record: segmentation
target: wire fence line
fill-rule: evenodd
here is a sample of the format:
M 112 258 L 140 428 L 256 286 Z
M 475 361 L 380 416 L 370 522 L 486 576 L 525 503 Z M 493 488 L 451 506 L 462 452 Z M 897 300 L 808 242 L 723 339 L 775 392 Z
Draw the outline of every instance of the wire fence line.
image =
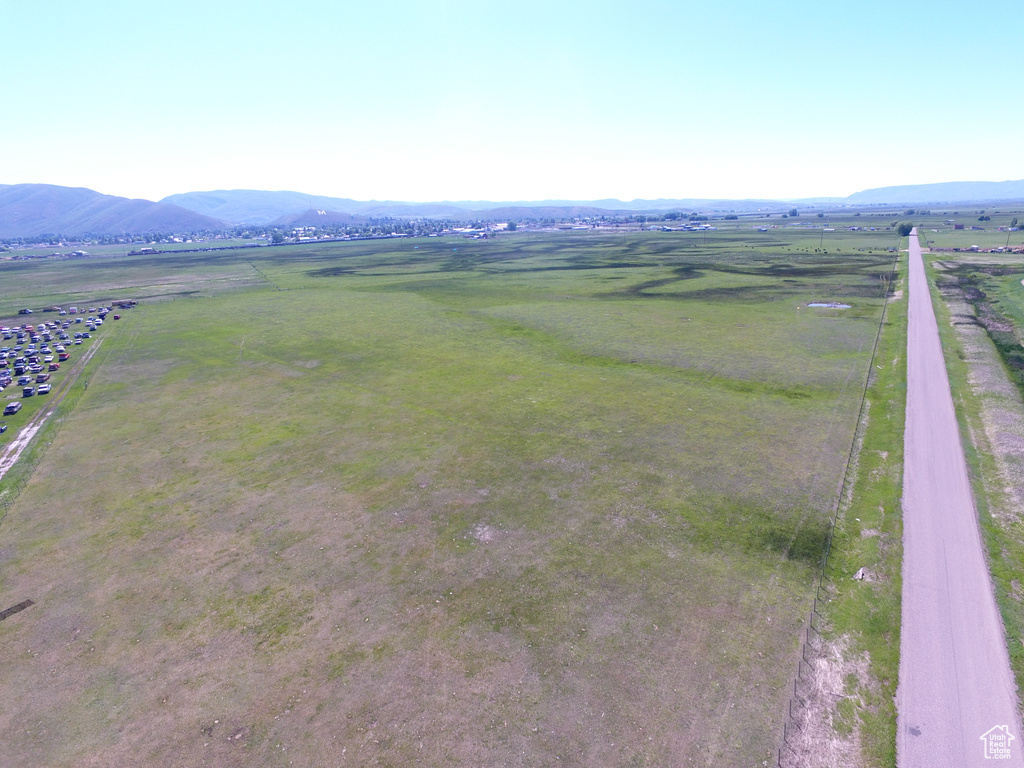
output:
M 821 652 L 822 630 L 826 621 L 821 609 L 831 600 L 830 586 L 835 584 L 829 568 L 829 560 L 837 523 L 844 506 L 844 498 L 852 497 L 853 485 L 856 481 L 858 447 L 867 426 L 866 415 L 868 392 L 872 383 L 874 366 L 899 263 L 899 249 L 897 248 L 891 267 L 885 279 L 884 301 L 862 389 L 857 419 L 843 475 L 832 511 L 825 545 L 817 575 L 814 595 L 808 620 L 801 640 L 797 671 L 793 683 L 793 690 L 783 724 L 783 730 L 776 763 L 776 768 L 801 768 L 804 755 L 797 751 L 794 741 L 804 724 L 799 716 L 807 707 L 814 692 L 814 662 Z

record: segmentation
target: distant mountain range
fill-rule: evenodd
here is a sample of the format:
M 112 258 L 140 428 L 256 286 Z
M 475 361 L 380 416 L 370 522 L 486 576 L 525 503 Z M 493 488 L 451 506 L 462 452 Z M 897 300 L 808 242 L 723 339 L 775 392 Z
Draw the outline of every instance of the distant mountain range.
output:
M 44 235 L 107 235 L 129 233 L 184 232 L 224 229 L 228 223 L 178 206 L 138 199 L 130 199 L 106 195 L 84 188 L 73 188 L 41 184 L 0 185 L 0 238 L 33 237 Z
M 519 220 L 663 212 L 670 210 L 707 213 L 730 212 L 782 211 L 794 205 L 806 207 L 868 206 L 945 205 L 1024 201 L 1024 180 L 997 182 L 955 182 L 870 189 L 842 198 L 810 198 L 797 200 L 660 199 L 624 201 L 606 199 L 589 201 L 557 200 L 504 202 L 470 201 L 419 203 L 388 201 L 366 201 L 304 194 L 290 191 L 228 190 L 175 194 L 156 202 L 105 195 L 88 189 L 41 184 L 0 185 L 0 238 L 35 237 L 46 235 L 89 236 L 221 230 L 235 225 L 289 227 L 364 223 L 371 218 L 426 218 L 460 220 Z
M 862 191 L 844 198 L 809 198 L 798 200 L 688 198 L 684 199 L 640 199 L 626 202 L 614 199 L 590 200 L 549 200 L 525 202 L 453 201 L 418 203 L 387 201 L 364 201 L 308 195 L 289 191 L 226 190 L 177 194 L 161 200 L 209 216 L 244 224 L 262 225 L 284 223 L 282 217 L 313 209 L 365 217 L 405 217 L 497 220 L 507 218 L 521 220 L 581 216 L 618 215 L 675 210 L 687 212 L 746 212 L 784 210 L 793 204 L 807 206 L 852 206 L 987 202 L 1005 200 L 1024 200 L 1024 180 L 999 182 L 955 182 L 921 185 L 887 187 Z
M 775 209 L 787 205 L 777 200 L 661 199 L 624 201 L 606 199 L 593 201 L 557 200 L 503 202 L 479 201 L 447 201 L 427 203 L 414 203 L 394 201 L 366 201 L 310 195 L 290 191 L 220 190 L 207 192 L 193 192 L 172 195 L 160 200 L 209 216 L 235 222 L 239 224 L 266 225 L 277 223 L 281 217 L 307 210 L 320 210 L 374 218 L 399 217 L 469 219 L 494 219 L 505 218 L 530 219 L 641 213 L 671 210 L 696 211 L 725 210 L 754 211 L 764 208 Z
M 861 191 L 849 196 L 846 200 L 847 204 L 860 205 L 883 204 L 900 204 L 982 202 L 1010 200 L 1024 200 L 1024 180 L 996 182 L 951 182 L 930 184 L 886 187 Z

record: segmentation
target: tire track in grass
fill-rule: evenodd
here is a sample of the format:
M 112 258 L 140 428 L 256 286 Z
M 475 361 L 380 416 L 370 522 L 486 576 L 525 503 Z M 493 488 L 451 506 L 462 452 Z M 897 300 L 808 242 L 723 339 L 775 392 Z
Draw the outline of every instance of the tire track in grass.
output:
M 98 339 L 71 369 L 70 373 L 56 388 L 48 403 L 28 422 L 15 439 L 10 442 L 0 455 L 0 481 L 11 470 L 33 438 L 45 424 L 47 419 L 55 412 L 89 361 L 102 344 L 103 339 Z

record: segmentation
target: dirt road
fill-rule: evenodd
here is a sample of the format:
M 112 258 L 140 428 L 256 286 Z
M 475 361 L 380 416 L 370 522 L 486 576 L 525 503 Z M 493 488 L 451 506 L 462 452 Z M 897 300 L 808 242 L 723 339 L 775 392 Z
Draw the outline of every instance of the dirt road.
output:
M 905 435 L 905 469 L 903 495 L 904 547 L 900 680 L 897 695 L 898 720 L 897 741 L 898 765 L 904 768 L 967 768 L 971 766 L 1024 766 L 1024 747 L 1016 705 L 1017 695 L 1008 660 L 1005 638 L 985 560 L 935 318 L 915 229 L 910 241 L 907 421 Z
M 103 340 L 97 340 L 74 366 L 67 377 L 56 387 L 45 407 L 40 410 L 19 433 L 0 453 L 0 480 L 12 468 L 33 438 L 64 398 L 77 378 L 93 355 L 98 349 Z

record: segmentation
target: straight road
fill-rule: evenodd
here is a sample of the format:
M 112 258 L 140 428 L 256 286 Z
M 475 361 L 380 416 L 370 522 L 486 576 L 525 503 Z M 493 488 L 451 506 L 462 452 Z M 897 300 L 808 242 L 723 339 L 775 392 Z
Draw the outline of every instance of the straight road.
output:
M 969 768 L 973 766 L 1024 766 L 1024 747 L 1017 707 L 1017 691 L 1010 670 L 1005 638 L 985 558 L 931 299 L 915 229 L 910 239 L 908 363 L 903 500 L 904 530 L 900 679 L 897 694 L 898 724 L 896 748 L 900 768 Z

